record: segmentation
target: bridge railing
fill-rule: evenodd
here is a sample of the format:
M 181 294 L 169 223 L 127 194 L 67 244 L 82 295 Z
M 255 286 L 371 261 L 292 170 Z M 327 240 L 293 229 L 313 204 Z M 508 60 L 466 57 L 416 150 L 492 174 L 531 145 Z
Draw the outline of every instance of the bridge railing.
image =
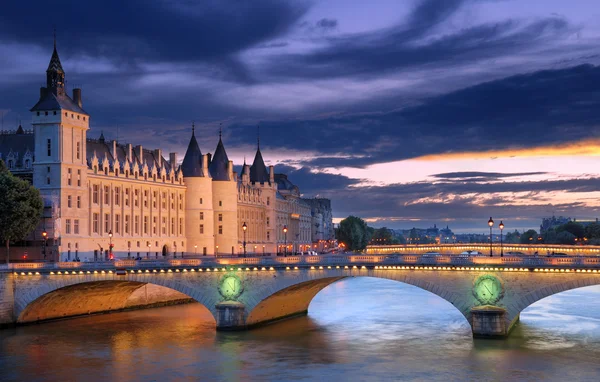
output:
M 247 266 L 315 265 L 369 265 L 403 265 L 407 266 L 424 265 L 432 266 L 436 265 L 445 266 L 488 266 L 543 267 L 600 267 L 600 257 L 562 257 L 512 256 L 498 257 L 480 256 L 414 255 L 392 255 L 348 255 L 314 256 L 266 257 L 226 258 L 210 258 L 145 260 L 121 260 L 106 262 L 43 262 L 0 264 L 0 271 L 42 270 L 59 269 L 103 269 L 136 268 L 141 269 L 165 267 L 212 267 L 232 265 Z

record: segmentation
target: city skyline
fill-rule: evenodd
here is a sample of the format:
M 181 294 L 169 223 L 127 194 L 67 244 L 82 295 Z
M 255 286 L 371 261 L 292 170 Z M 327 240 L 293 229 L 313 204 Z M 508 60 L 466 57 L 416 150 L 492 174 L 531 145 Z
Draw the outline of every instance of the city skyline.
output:
M 598 216 L 600 183 L 597 166 L 600 149 L 598 105 L 600 17 L 590 12 L 592 2 L 531 1 L 525 4 L 514 1 L 464 1 L 377 2 L 377 6 L 337 1 L 292 2 L 262 1 L 249 5 L 242 2 L 165 3 L 122 9 L 117 2 L 86 2 L 65 8 L 39 3 L 40 12 L 30 15 L 25 4 L 10 4 L 0 17 L 0 59 L 5 74 L 1 79 L 0 112 L 4 117 L 4 129 L 14 129 L 19 118 L 26 127 L 34 89 L 42 82 L 52 44 L 52 28 L 57 17 L 72 20 L 57 26 L 58 45 L 69 80 L 68 87 L 83 86 L 86 108 L 93 117 L 89 137 L 105 136 L 161 149 L 183 155 L 194 119 L 202 152 L 212 150 L 221 123 L 229 156 L 238 167 L 256 147 L 256 125 L 261 129 L 261 148 L 268 162 L 302 186 L 304 195 L 331 198 L 336 219 L 352 214 L 365 218 L 369 224 L 399 229 L 447 224 L 457 232 L 486 232 L 489 215 L 506 224 L 505 231 L 538 227 L 542 217 L 564 215 L 587 220 Z

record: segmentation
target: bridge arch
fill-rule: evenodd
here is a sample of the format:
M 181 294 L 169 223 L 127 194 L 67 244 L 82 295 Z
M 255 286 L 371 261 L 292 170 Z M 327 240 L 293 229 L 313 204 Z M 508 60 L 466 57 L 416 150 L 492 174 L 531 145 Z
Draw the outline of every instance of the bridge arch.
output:
M 600 285 L 600 277 L 596 276 L 592 276 L 590 277 L 579 277 L 574 280 L 567 280 L 555 283 L 549 285 L 545 285 L 519 297 L 515 302 L 512 307 L 509 307 L 509 313 L 513 318 L 516 317 L 524 310 L 535 303 L 545 298 L 567 291 L 592 286 L 596 286 Z
M 465 318 L 471 326 L 471 306 L 470 296 L 465 297 L 455 293 L 451 292 L 434 283 L 428 282 L 421 279 L 395 273 L 383 272 L 379 274 L 372 274 L 345 276 L 318 277 L 308 280 L 297 281 L 291 280 L 287 281 L 288 285 L 281 285 L 287 283 L 282 280 L 277 282 L 277 288 L 265 288 L 265 290 L 255 292 L 254 297 L 262 296 L 251 303 L 245 302 L 247 313 L 246 323 L 248 327 L 262 325 L 297 315 L 306 314 L 309 306 L 314 297 L 322 290 L 338 281 L 351 278 L 366 277 L 385 279 L 411 285 L 440 297 L 453 305 Z
M 114 278 L 88 278 L 84 277 L 60 278 L 52 283 L 45 283 L 17 294 L 19 297 L 15 299 L 15 315 L 17 323 L 28 323 L 61 318 L 73 317 L 95 313 L 114 311 L 130 308 L 166 303 L 190 301 L 196 301 L 209 310 L 214 320 L 217 297 L 204 288 L 192 288 L 176 279 L 135 279 L 135 277 L 118 279 Z

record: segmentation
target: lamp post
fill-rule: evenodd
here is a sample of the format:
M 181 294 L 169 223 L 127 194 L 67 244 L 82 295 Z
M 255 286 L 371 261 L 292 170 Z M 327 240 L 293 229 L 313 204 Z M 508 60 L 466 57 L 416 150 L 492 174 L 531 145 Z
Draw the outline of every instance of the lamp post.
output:
M 499 228 L 501 232 L 500 243 L 501 241 L 501 252 L 500 256 L 503 257 L 503 233 L 504 225 L 502 221 L 501 221 L 499 225 Z
M 149 254 L 151 246 L 151 244 L 152 243 L 148 242 L 148 246 L 147 259 L 149 259 Z
M 490 228 L 490 257 L 494 256 L 493 255 L 492 250 L 492 228 L 494 224 L 492 217 L 489 218 L 488 224 Z
M 109 260 L 112 260 L 113 258 L 113 248 L 112 239 L 113 235 L 112 230 L 110 230 L 108 236 L 109 234 Z
M 174 258 L 176 258 L 177 252 L 177 246 L 175 242 L 174 244 Z M 182 254 L 182 259 L 183 257 L 183 252 Z
M 265 255 L 265 245 L 263 245 L 262 248 L 262 253 L 264 257 Z
M 128 259 L 130 259 L 131 254 L 130 249 L 131 251 L 131 242 L 128 241 Z
M 288 233 L 287 225 L 284 225 L 283 229 L 284 235 L 284 257 L 287 257 L 287 231 Z
M 246 222 L 244 222 L 242 226 L 243 232 L 243 256 L 246 257 L 246 232 L 248 227 L 247 226 Z
M 219 247 L 217 244 L 216 246 L 215 259 L 218 255 L 218 251 Z
M 194 245 L 195 251 L 195 257 L 197 254 L 197 245 Z
M 43 256 L 44 260 L 46 260 L 47 254 L 46 255 L 47 237 L 48 234 L 47 233 L 45 229 L 42 233 L 42 237 L 44 242 L 43 245 Z

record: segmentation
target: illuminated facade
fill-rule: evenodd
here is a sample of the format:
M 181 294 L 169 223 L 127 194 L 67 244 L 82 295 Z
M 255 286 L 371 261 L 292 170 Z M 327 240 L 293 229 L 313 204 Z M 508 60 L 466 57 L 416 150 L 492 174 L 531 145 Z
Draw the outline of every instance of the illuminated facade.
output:
M 73 89 L 72 97 L 66 94 L 65 75 L 55 46 L 47 72 L 46 86 L 41 88 L 39 100 L 31 110 L 33 131 L 19 130 L 0 134 L 0 156 L 14 174 L 29 180 L 39 189 L 45 204 L 43 219 L 36 231 L 30 235 L 29 242 L 38 248 L 43 244 L 42 231 L 48 232 L 44 256 L 47 260 L 104 260 L 111 257 L 152 258 L 188 255 L 237 255 L 245 252 L 249 255 L 283 252 L 283 245 L 288 244 L 288 253 L 309 249 L 313 240 L 311 207 L 301 198 L 297 187 L 278 180 L 271 165 L 267 169 L 259 146 L 252 166 L 244 165 L 241 176 L 233 171 L 233 162 L 229 161 L 221 135 L 213 156 L 202 154 L 193 131 L 183 162 L 179 165 L 176 153 L 171 153 L 167 161 L 160 149 L 152 149 L 106 140 L 102 134 L 97 140 L 88 138 L 90 116 L 83 108 L 81 89 Z

